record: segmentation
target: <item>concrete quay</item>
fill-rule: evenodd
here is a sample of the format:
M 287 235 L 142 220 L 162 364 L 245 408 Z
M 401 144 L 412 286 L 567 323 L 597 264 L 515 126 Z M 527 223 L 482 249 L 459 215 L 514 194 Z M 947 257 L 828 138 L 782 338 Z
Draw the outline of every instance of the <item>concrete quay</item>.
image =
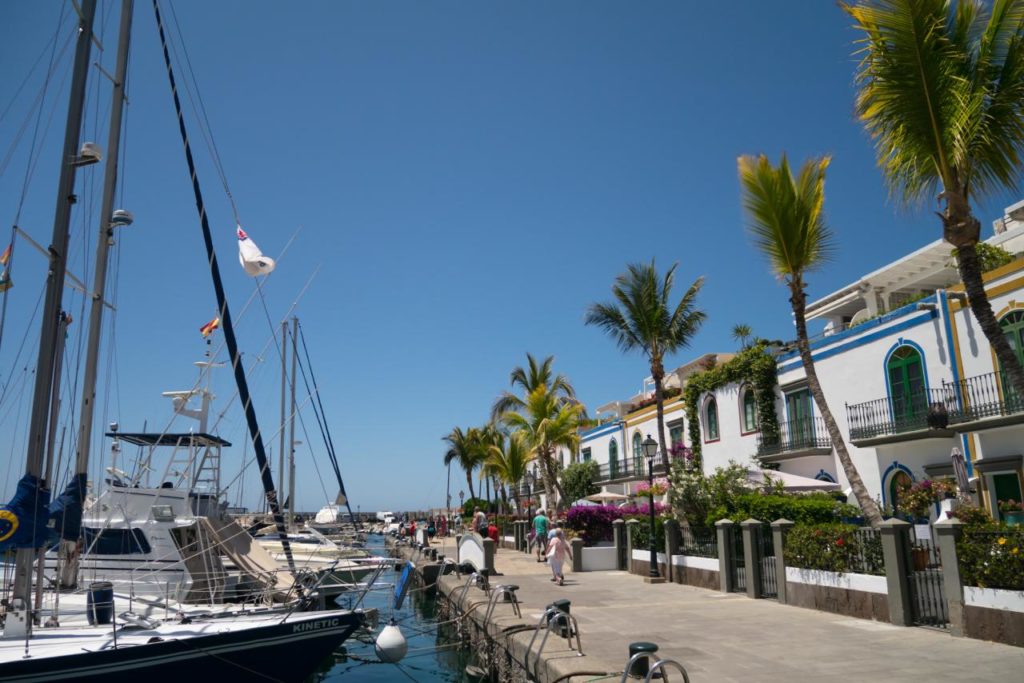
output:
M 659 645 L 659 656 L 677 660 L 685 666 L 692 682 L 870 681 L 929 682 L 939 679 L 994 681 L 1020 680 L 1024 672 L 1024 648 L 952 636 L 942 631 L 900 626 L 843 616 L 672 583 L 649 584 L 641 577 L 621 571 L 567 573 L 564 587 L 551 582 L 548 566 L 521 552 L 499 548 L 494 561 L 498 575 L 490 577 L 490 585 L 516 584 L 523 618 L 516 618 L 509 603 L 498 602 L 489 624 L 482 624 L 488 601 L 482 590 L 474 587 L 459 601 L 467 577 L 449 574 L 438 579 L 438 590 L 458 605 L 459 611 L 472 610 L 468 618 L 505 648 L 515 662 L 529 661 L 531 678 L 542 683 L 579 683 L 623 671 L 631 641 L 649 641 Z M 526 652 L 545 606 L 558 599 L 568 599 L 579 626 L 584 657 L 569 649 L 564 639 L 550 635 L 535 671 L 532 662 L 542 636 L 538 635 L 528 658 Z M 455 558 L 455 539 L 436 539 L 432 546 L 447 557 Z M 408 547 L 399 550 L 406 557 L 413 551 Z

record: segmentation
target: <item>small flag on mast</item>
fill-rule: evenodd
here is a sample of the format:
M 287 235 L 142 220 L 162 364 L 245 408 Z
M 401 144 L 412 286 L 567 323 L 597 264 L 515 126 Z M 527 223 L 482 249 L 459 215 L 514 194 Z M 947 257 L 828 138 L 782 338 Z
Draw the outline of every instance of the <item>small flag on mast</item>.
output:
M 275 261 L 268 257 L 264 256 L 258 247 L 248 236 L 239 224 L 236 232 L 239 243 L 239 257 L 240 263 L 247 274 L 254 277 L 269 274 L 275 267 Z
M 206 338 L 215 330 L 220 327 L 220 318 L 216 317 L 201 327 L 199 330 L 202 336 Z
M 0 256 L 0 265 L 7 266 L 11 257 L 13 248 L 13 243 L 10 243 Z
M 0 263 L 3 267 L 2 272 L 0 272 L 0 292 L 5 292 L 14 285 L 9 273 L 9 263 L 13 249 L 13 241 L 7 247 L 0 256 Z

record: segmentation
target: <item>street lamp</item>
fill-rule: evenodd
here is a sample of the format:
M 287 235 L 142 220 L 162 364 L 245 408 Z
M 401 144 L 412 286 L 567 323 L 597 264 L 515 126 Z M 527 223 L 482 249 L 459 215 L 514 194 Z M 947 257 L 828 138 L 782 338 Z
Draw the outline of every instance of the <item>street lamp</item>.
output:
M 528 509 L 527 519 L 528 521 L 532 520 L 532 488 L 535 483 L 535 476 L 529 471 L 523 476 L 523 482 L 526 486 L 526 490 Z
M 648 434 L 646 438 L 642 443 L 643 451 L 647 462 L 649 479 L 649 491 L 650 495 L 649 508 L 650 519 L 649 534 L 650 566 L 649 577 L 654 578 L 660 578 L 657 563 L 657 558 L 655 542 L 655 521 L 653 487 L 653 470 L 655 458 L 658 450 L 658 443 Z

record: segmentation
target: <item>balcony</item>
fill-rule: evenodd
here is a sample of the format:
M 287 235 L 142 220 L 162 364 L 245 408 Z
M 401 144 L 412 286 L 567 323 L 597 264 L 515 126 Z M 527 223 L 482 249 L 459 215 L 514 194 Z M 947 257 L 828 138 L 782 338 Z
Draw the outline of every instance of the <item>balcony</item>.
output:
M 1024 422 L 1024 402 L 1000 372 L 994 372 L 961 380 L 956 384 L 943 385 L 960 398 L 955 406 L 949 408 L 949 426 L 956 431 L 971 431 L 981 428 Z
M 605 483 L 617 481 L 622 481 L 633 480 L 647 477 L 647 469 L 645 460 L 642 458 L 630 458 L 628 459 L 621 459 L 605 463 L 600 463 L 598 476 L 595 480 L 595 483 Z
M 934 428 L 929 425 L 929 412 L 941 406 L 951 418 L 957 412 L 959 405 L 954 385 L 944 383 L 941 389 L 926 388 L 901 396 L 884 398 L 853 405 L 847 405 L 847 416 L 851 443 L 860 446 L 878 445 L 918 439 L 953 436 L 954 432 L 938 425 Z
M 804 418 L 796 420 L 780 423 L 778 436 L 768 437 L 758 433 L 757 444 L 757 456 L 765 463 L 810 455 L 826 455 L 832 452 L 832 444 L 822 418 Z

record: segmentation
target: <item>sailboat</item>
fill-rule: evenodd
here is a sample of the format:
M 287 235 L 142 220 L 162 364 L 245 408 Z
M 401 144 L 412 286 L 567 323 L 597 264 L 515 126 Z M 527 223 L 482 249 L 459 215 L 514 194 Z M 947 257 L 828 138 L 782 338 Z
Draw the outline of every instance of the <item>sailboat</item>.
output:
M 84 0 L 75 6 L 79 22 L 45 296 L 25 471 L 13 500 L 0 511 L 0 542 L 17 549 L 12 595 L 6 607 L 0 650 L 0 681 L 176 681 L 193 676 L 238 678 L 265 677 L 288 681 L 302 681 L 315 666 L 367 620 L 361 610 L 337 610 L 313 613 L 253 614 L 220 619 L 151 621 L 117 614 L 109 583 L 91 585 L 90 626 L 37 627 L 39 597 L 42 591 L 43 552 L 54 540 L 48 521 L 61 539 L 59 552 L 75 564 L 80 559 L 70 545 L 81 532 L 81 509 L 85 493 L 85 469 L 79 461 L 74 479 L 52 507 L 49 503 L 48 475 L 53 461 L 47 458 L 47 444 L 52 443 L 56 409 L 53 398 L 59 388 L 60 345 L 66 321 L 61 312 L 76 167 L 100 160 L 96 147 L 87 145 L 79 152 L 79 136 L 97 0 Z M 239 354 L 185 130 L 157 2 L 153 3 L 200 214 L 220 316 L 269 506 L 289 556 L 289 546 Z M 133 0 L 122 0 L 115 92 L 115 109 L 122 107 Z M 113 195 L 117 154 L 110 155 L 101 223 L 101 236 L 106 240 L 111 225 L 109 200 Z M 168 498 L 171 517 L 183 511 L 185 501 Z M 124 504 L 131 500 L 131 491 L 125 491 L 118 502 Z M 158 517 L 162 512 L 153 504 L 149 512 Z M 112 115 L 111 138 L 118 135 Z

